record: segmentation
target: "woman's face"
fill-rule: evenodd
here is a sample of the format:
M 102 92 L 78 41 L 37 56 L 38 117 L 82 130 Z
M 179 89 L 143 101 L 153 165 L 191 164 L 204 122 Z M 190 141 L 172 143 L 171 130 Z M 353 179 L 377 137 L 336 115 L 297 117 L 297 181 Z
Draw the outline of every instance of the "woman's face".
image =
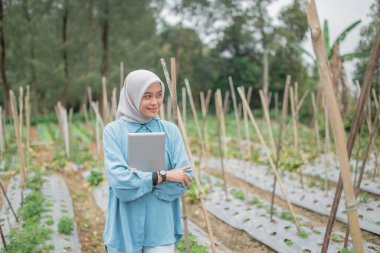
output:
M 163 101 L 161 84 L 159 82 L 155 82 L 154 84 L 153 82 L 145 92 L 141 100 L 140 106 L 140 110 L 139 108 L 141 114 L 147 117 L 152 118 L 156 117 Z

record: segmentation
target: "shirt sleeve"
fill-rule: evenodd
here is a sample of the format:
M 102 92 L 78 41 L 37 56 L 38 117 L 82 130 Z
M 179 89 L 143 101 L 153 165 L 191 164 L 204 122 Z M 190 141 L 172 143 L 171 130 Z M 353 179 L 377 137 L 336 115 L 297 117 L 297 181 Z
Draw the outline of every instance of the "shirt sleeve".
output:
M 107 172 L 109 185 L 115 193 L 116 196 L 122 201 L 130 201 L 134 200 L 151 191 L 152 189 L 152 173 L 148 172 L 140 172 L 142 171 L 133 172 L 130 170 L 123 156 L 122 151 L 115 134 L 113 130 L 108 127 L 104 129 L 103 137 L 104 155 L 105 167 Z
M 172 140 L 169 152 L 172 154 L 172 164 L 173 168 L 172 169 L 181 168 L 190 164 L 185 148 L 181 133 L 180 133 L 179 129 L 175 126 L 171 133 L 174 137 Z M 157 185 L 155 190 L 153 194 L 159 199 L 167 201 L 172 201 L 180 197 L 187 190 L 187 186 L 182 186 L 182 184 L 178 182 L 173 182 L 167 181 Z M 191 176 L 192 176 L 192 167 L 184 172 Z

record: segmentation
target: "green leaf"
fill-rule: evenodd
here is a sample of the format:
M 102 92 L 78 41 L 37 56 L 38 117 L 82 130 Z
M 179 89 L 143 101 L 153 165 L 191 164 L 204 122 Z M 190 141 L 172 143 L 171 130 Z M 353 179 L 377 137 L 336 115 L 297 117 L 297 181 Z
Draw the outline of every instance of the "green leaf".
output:
M 370 52 L 371 51 L 361 51 L 363 52 L 358 52 L 348 53 L 341 56 L 341 59 L 344 61 L 350 61 L 357 58 L 364 58 L 369 56 Z
M 291 43 L 290 46 L 301 53 L 305 54 L 310 57 L 313 61 L 317 61 L 316 60 L 313 55 L 314 54 L 312 54 L 305 49 L 298 45 L 299 44 Z
M 329 53 L 328 58 L 331 59 L 332 55 L 332 51 L 334 47 L 336 44 L 341 42 L 344 41 L 348 33 L 350 33 L 360 22 L 361 24 L 361 20 L 357 20 L 344 29 L 337 38 L 334 42 L 329 50 Z

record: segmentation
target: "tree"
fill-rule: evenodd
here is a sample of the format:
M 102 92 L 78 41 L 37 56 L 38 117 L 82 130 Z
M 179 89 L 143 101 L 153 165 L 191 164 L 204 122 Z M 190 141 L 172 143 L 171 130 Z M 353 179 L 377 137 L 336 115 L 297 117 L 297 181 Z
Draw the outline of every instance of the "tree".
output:
M 4 28 L 3 23 L 4 25 L 4 19 L 3 2 L 4 1 L 0 0 L 0 68 L 3 87 L 4 101 L 4 110 L 5 114 L 11 113 L 10 112 L 10 106 L 9 108 L 10 102 L 10 96 L 9 91 L 10 91 L 7 78 L 6 71 L 5 50 L 6 50 L 5 45 L 5 39 Z

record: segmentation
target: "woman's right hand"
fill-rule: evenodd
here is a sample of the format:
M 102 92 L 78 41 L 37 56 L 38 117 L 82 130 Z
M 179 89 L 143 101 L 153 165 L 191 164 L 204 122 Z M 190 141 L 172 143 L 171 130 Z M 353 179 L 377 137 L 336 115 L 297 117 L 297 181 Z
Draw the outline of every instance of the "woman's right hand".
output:
M 190 175 L 188 175 L 185 171 L 192 167 L 189 165 L 181 168 L 175 169 L 174 169 L 167 171 L 167 176 L 166 174 L 167 181 L 178 182 L 180 182 L 182 185 L 183 186 L 187 185 L 188 188 L 192 179 Z

